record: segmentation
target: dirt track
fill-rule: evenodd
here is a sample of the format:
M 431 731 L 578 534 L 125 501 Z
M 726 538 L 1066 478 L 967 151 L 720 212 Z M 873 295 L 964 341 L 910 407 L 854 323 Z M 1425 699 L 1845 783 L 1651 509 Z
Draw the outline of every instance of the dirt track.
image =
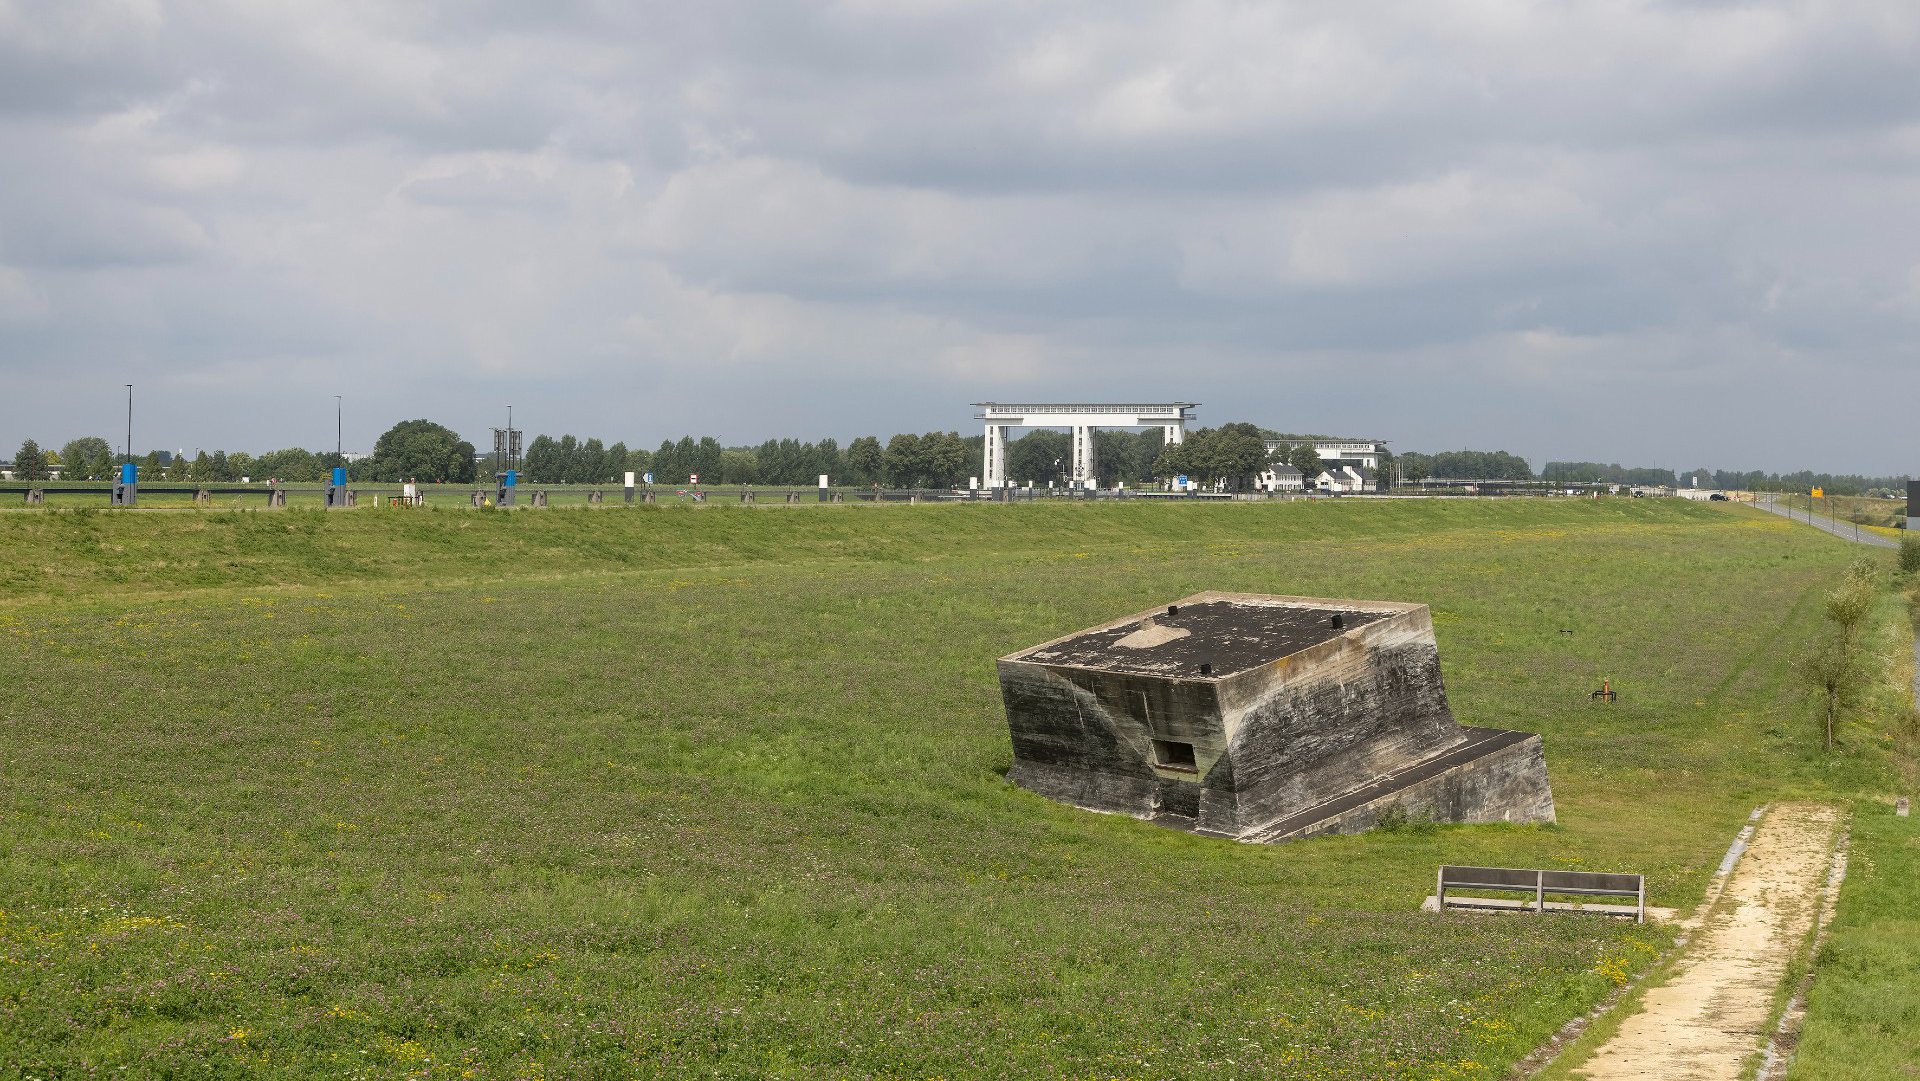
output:
M 1743 1065 L 1760 1050 L 1778 987 L 1811 928 L 1822 898 L 1841 814 L 1832 807 L 1808 804 L 1779 804 L 1765 816 L 1720 899 L 1693 936 L 1672 976 L 1646 993 L 1639 1010 L 1574 1075 L 1596 1081 L 1636 1079 L 1737 1081 Z

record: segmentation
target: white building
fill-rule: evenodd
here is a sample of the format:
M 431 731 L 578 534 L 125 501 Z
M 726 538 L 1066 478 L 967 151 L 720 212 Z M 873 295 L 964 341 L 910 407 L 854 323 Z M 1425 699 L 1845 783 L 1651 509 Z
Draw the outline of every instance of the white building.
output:
M 1298 445 L 1309 444 L 1314 447 L 1326 467 L 1310 480 L 1315 491 L 1344 492 L 1378 491 L 1377 476 L 1388 450 L 1386 441 L 1306 437 L 1279 437 L 1266 440 L 1265 444 L 1269 458 L 1285 459 Z M 1256 488 L 1268 492 L 1305 490 L 1306 485 L 1298 470 L 1277 460 L 1256 479 Z
M 1304 480 L 1299 470 L 1282 462 L 1268 465 L 1266 470 L 1256 477 L 1254 483 L 1257 490 L 1273 493 L 1291 491 L 1296 492 L 1305 490 Z
M 1284 457 L 1302 443 L 1311 443 L 1324 461 L 1331 464 L 1349 464 L 1361 469 L 1376 472 L 1380 469 L 1382 460 L 1388 454 L 1386 441 L 1349 439 L 1280 437 L 1266 440 L 1265 445 L 1270 457 L 1277 451 Z
M 1378 491 L 1377 476 L 1375 472 L 1351 465 L 1341 464 L 1329 468 L 1315 477 L 1315 486 L 1318 490 L 1336 493 L 1356 493 Z

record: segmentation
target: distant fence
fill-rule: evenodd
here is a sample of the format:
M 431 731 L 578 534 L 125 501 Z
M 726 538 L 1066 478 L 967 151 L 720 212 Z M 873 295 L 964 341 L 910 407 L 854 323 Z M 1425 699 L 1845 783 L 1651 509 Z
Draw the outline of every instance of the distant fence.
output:
M 907 503 L 1166 500 L 1193 502 L 1344 499 L 1532 497 L 1605 494 L 1607 484 L 1560 485 L 1549 482 L 1447 480 L 1427 479 L 1377 493 L 1168 491 L 1150 488 L 1065 489 L 1061 488 L 951 489 L 847 487 L 828 488 L 776 485 L 654 485 L 635 489 L 633 504 L 681 501 L 723 503 Z M 278 485 L 155 481 L 137 485 L 138 497 L 172 503 L 257 498 L 263 507 L 322 502 L 327 486 L 310 482 Z M 628 502 L 620 485 L 544 485 L 524 483 L 515 487 L 515 505 L 527 507 L 555 504 L 603 505 Z M 109 504 L 113 486 L 107 483 L 63 482 L 40 484 L 0 481 L 0 507 L 17 498 L 27 505 L 45 505 L 47 496 L 75 497 L 92 495 Z M 465 484 L 419 484 L 417 504 L 480 506 L 492 503 L 497 487 L 490 481 Z M 381 506 L 406 501 L 404 489 L 394 482 L 373 482 L 348 486 L 356 501 Z

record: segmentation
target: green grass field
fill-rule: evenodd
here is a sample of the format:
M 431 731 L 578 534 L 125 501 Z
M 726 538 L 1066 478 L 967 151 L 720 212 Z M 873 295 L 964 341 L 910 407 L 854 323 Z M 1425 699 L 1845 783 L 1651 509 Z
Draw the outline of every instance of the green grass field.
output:
M 587 512 L 20 513 L 0 522 L 0 1076 L 677 1077 L 1492 1078 L 1669 944 L 1670 931 L 1590 920 L 1433 917 L 1415 911 L 1441 861 L 1645 870 L 1656 904 L 1691 904 L 1750 808 L 1769 798 L 1887 791 L 1884 738 L 1860 728 L 1829 758 L 1786 661 L 1814 629 L 1818 596 L 1856 550 L 1758 511 L 1670 501 L 625 509 Z M 1268 847 L 1217 842 L 1054 805 L 1011 787 L 993 658 L 1084 625 L 1205 588 L 1423 601 L 1433 606 L 1453 709 L 1462 721 L 1543 732 L 1561 817 L 1556 827 L 1422 827 Z M 1606 677 L 1622 692 L 1611 708 L 1586 697 Z

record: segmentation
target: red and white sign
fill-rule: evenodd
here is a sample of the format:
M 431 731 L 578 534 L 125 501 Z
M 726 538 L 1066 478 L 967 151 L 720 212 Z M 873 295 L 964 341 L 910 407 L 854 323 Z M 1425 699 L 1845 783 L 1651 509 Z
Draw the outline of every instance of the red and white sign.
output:
M 689 483 L 692 484 L 699 484 L 699 474 L 690 474 Z

